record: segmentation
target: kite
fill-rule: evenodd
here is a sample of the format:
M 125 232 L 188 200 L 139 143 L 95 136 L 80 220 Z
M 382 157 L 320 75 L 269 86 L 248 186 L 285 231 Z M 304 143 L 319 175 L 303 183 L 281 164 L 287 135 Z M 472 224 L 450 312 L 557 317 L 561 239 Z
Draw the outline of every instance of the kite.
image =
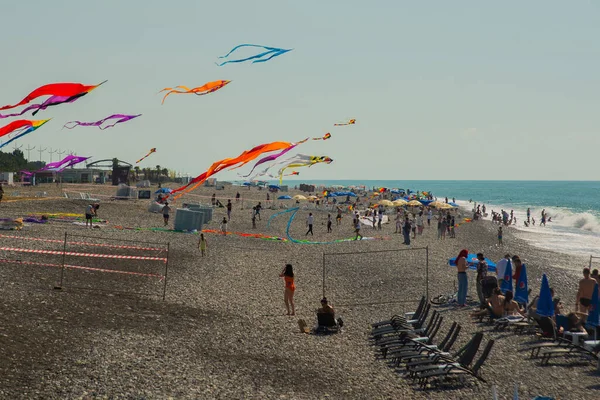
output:
M 314 140 L 325 140 L 330 139 L 332 135 L 330 133 L 326 133 L 323 137 L 313 138 L 311 139 Z
M 141 162 L 143 160 L 149 156 L 153 153 L 156 152 L 156 148 L 152 148 L 147 154 L 140 159 L 136 161 L 136 164 Z
M 333 125 L 335 126 L 339 126 L 354 125 L 356 123 L 356 119 L 351 119 L 347 122 L 341 123 L 337 123 Z
M 35 172 L 47 171 L 62 172 L 67 168 L 82 162 L 90 158 L 91 157 L 84 157 L 72 155 L 68 155 L 63 159 L 59 161 L 46 164 L 44 167 Z
M 188 94 L 205 95 L 216 91 L 222 88 L 232 81 L 226 80 L 218 80 L 216 81 L 208 82 L 202 86 L 190 89 L 186 86 L 177 86 L 173 88 L 166 88 L 162 89 L 159 93 L 166 91 L 168 91 L 163 98 L 162 103 L 163 105 L 165 100 L 169 95 L 173 93 L 180 94 Z
M 298 154 L 284 161 L 284 165 L 278 172 L 279 176 L 280 184 L 282 183 L 282 179 L 284 171 L 288 168 L 303 167 L 307 166 L 309 167 L 315 164 L 325 162 L 329 164 L 334 161 L 327 156 L 313 156 Z
M 255 159 L 262 154 L 269 152 L 285 149 L 294 145 L 294 143 L 286 142 L 270 142 L 272 143 L 262 144 L 254 147 L 254 148 L 245 151 L 235 158 L 229 158 L 217 161 L 210 166 L 208 170 L 193 179 L 187 184 L 172 191 L 170 195 L 175 195 L 176 200 L 184 194 L 193 190 L 205 182 L 208 178 L 224 169 L 238 165 L 242 166 Z
M 36 104 L 28 106 L 19 113 L 7 114 L 4 115 L 0 114 L 0 119 L 5 118 L 11 117 L 20 116 L 29 111 L 35 110 L 31 115 L 36 115 L 40 110 L 44 110 L 48 107 L 61 104 L 74 102 L 85 94 L 73 96 L 52 96 L 46 100 L 41 104 Z
M 15 136 L 6 142 L 0 145 L 0 149 L 13 141 L 35 130 L 43 125 L 51 119 L 47 119 L 45 120 L 17 120 L 12 122 L 5 126 L 0 128 L 0 137 L 15 134 Z
M 83 96 L 96 88 L 106 82 L 106 81 L 96 85 L 84 85 L 80 83 L 55 83 L 42 86 L 34 90 L 18 103 L 14 105 L 6 105 L 0 108 L 0 110 L 10 109 L 24 105 L 39 97 L 49 95 L 54 98 L 51 104 L 43 103 L 40 107 L 42 110 L 51 105 L 56 105 L 73 101 L 78 98 Z M 60 96 L 63 99 L 59 99 Z
M 268 156 L 265 157 L 261 159 L 254 165 L 252 169 L 248 174 L 244 176 L 240 175 L 240 176 L 245 177 L 247 177 L 251 175 L 254 170 L 257 166 L 267 162 L 276 160 L 276 159 L 285 154 L 294 148 L 298 145 L 303 143 L 307 141 L 309 139 L 308 138 L 303 140 L 296 143 L 292 143 L 292 146 L 289 147 L 276 154 Z M 269 169 L 265 170 L 263 175 L 265 175 L 268 170 Z M 239 166 L 235 168 L 238 168 L 242 165 Z
M 132 115 L 118 114 L 114 114 L 95 122 L 70 121 L 65 124 L 63 128 L 72 129 L 78 126 L 96 126 L 102 130 L 110 128 L 115 126 L 116 124 L 126 122 L 130 120 L 138 117 L 143 114 Z M 114 123 L 106 125 L 107 126 L 102 127 L 103 123 L 109 120 L 114 120 L 112 119 L 117 119 Z M 70 123 L 73 126 L 69 126 Z
M 246 61 L 253 60 L 252 63 L 259 63 L 268 61 L 273 58 L 288 52 L 293 49 L 284 49 L 252 44 L 242 44 L 234 47 L 230 52 L 223 56 L 217 57 L 220 59 L 224 59 L 226 58 L 238 49 L 244 47 L 253 47 L 265 49 L 266 51 L 252 56 L 240 59 L 232 60 L 228 60 L 221 63 L 217 63 L 218 66 L 222 66 L 229 63 L 241 63 Z

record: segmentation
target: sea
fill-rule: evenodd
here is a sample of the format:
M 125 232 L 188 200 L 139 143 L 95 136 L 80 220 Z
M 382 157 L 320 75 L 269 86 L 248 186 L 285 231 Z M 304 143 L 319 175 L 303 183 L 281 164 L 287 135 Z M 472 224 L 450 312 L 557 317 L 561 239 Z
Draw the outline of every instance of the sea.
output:
M 291 180 L 286 183 L 291 186 L 301 183 L 329 186 L 338 185 L 345 187 L 363 185 L 369 188 L 400 188 L 413 191 L 428 191 L 440 200 L 448 197 L 451 202 L 454 197 L 459 205 L 468 211 L 472 210 L 475 203 L 485 205 L 489 220 L 492 211 L 514 211 L 514 215 L 517 219 L 516 235 L 537 247 L 571 255 L 584 256 L 600 256 L 600 181 L 450 181 L 408 180 L 404 181 L 388 180 L 315 180 L 309 181 Z M 525 226 L 527 208 L 531 209 L 531 216 L 537 221 L 535 226 Z M 539 225 L 542 209 L 551 217 L 551 221 L 544 226 Z

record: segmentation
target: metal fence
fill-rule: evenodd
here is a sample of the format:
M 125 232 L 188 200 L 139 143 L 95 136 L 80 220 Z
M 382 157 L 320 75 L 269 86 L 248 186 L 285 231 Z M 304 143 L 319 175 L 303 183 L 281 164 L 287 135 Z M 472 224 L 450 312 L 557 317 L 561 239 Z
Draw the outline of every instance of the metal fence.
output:
M 322 270 L 323 274 L 322 281 L 323 296 L 338 306 L 371 305 L 375 304 L 414 303 L 421 296 L 429 297 L 429 250 L 427 246 L 422 248 L 412 248 L 372 251 L 327 253 L 323 253 Z

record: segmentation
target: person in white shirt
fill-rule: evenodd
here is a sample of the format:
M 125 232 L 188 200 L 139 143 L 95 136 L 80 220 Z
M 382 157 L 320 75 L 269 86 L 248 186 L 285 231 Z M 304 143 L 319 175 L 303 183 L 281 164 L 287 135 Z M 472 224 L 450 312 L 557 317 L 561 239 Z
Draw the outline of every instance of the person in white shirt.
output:
M 314 236 L 313 232 L 313 228 L 314 218 L 312 213 L 309 213 L 307 220 L 308 232 L 304 235 L 308 235 L 309 233 Z
M 416 220 L 417 231 L 418 235 L 422 235 L 424 226 L 423 221 L 423 213 L 422 211 L 417 215 Z
M 427 221 L 429 227 L 431 224 L 432 215 L 432 211 L 433 210 L 429 209 L 427 215 Z
M 509 254 L 505 254 L 504 258 L 499 261 L 496 265 L 496 269 L 498 282 L 498 287 L 501 287 L 503 282 L 505 273 L 508 263 L 510 259 L 510 255 Z M 509 277 L 510 280 L 513 277 Z

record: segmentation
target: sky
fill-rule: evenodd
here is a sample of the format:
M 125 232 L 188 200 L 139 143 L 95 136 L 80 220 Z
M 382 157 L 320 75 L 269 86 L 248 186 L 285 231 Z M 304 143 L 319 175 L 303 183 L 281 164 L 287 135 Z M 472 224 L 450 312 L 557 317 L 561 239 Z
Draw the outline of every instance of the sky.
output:
M 331 140 L 309 142 L 298 147 L 298 153 L 333 157 L 334 163 L 299 169 L 298 180 L 324 179 L 541 180 L 598 180 L 597 153 L 600 148 L 600 5 L 596 2 L 533 1 L 521 2 L 442 1 L 420 2 L 394 0 L 363 1 L 207 0 L 152 1 L 8 0 L 3 3 L 0 22 L 4 35 L 0 74 L 0 104 L 14 104 L 38 86 L 53 82 L 107 83 L 76 102 L 47 109 L 30 119 L 54 118 L 49 123 L 14 144 L 33 147 L 31 159 L 49 160 L 49 150 L 71 151 L 98 160 L 116 158 L 133 163 L 154 146 L 158 151 L 139 166 L 167 168 L 192 176 L 200 175 L 216 160 L 233 157 L 258 144 L 276 141 L 295 141 L 331 132 Z M 215 66 L 216 58 L 242 42 L 294 49 L 265 63 Z M 226 87 L 207 96 L 171 95 L 162 106 L 159 89 L 179 85 L 193 87 L 221 79 L 233 81 Z M 60 129 L 70 120 L 95 121 L 114 113 L 143 114 L 139 118 L 106 130 L 90 127 Z M 252 163 L 243 169 L 218 173 L 217 179 L 234 180 L 238 171 L 250 171 Z M 358 121 L 354 126 L 332 127 L 352 117 Z M 0 126 L 13 120 L 2 119 Z

